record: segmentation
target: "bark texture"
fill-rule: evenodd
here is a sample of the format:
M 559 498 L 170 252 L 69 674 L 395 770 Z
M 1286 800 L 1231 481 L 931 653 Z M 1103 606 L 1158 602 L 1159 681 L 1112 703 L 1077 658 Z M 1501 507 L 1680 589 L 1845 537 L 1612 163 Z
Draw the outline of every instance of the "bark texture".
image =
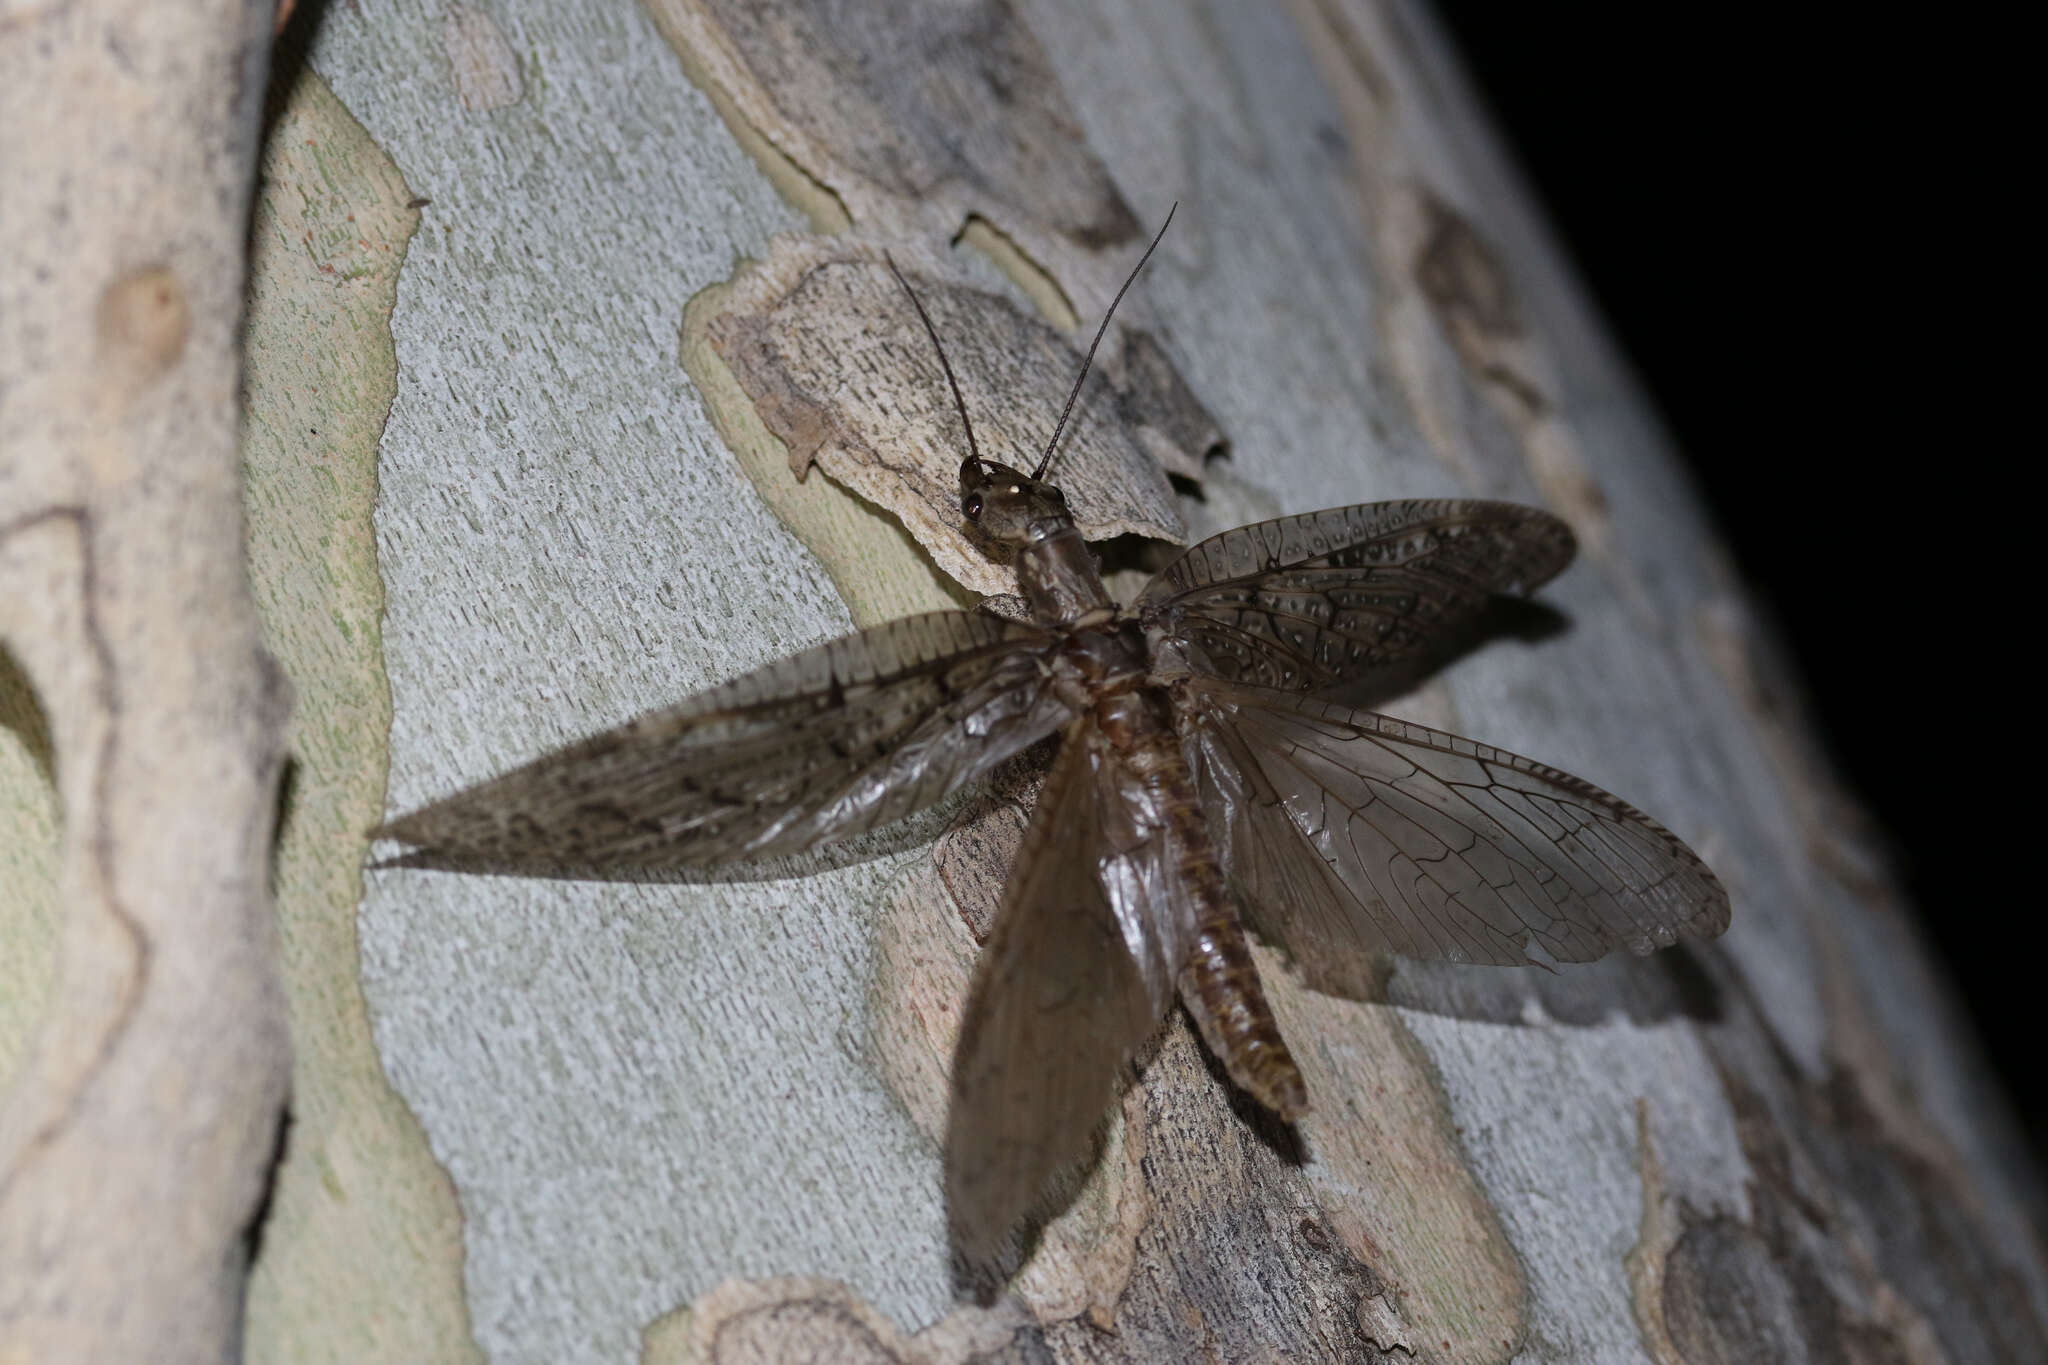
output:
M 302 707 L 277 850 L 282 962 L 297 1048 L 292 1123 L 256 1260 L 245 1331 L 256 1358 L 889 1362 L 2039 1360 L 2048 1348 L 2035 1181 L 1984 1088 L 1878 853 L 1814 756 L 1772 654 L 1639 395 L 1504 163 L 1427 12 L 1400 0 L 332 4 L 275 90 L 248 296 L 247 499 L 258 605 Z M 847 629 L 959 603 L 975 576 L 912 504 L 891 500 L 947 456 L 943 398 L 899 306 L 877 285 L 818 297 L 789 317 L 785 265 L 882 250 L 1004 296 L 1009 327 L 1079 343 L 1175 200 L 1183 204 L 1078 415 L 1102 450 L 1153 459 L 1192 538 L 1279 511 L 1457 493 L 1540 502 L 1570 520 L 1586 548 L 1546 598 L 1563 627 L 1481 648 L 1401 702 L 1397 713 L 1554 763 L 1624 796 L 1685 837 L 1730 885 L 1736 921 L 1715 945 L 1556 973 L 1391 963 L 1354 996 L 1309 987 L 1315 965 L 1261 956 L 1318 1109 L 1277 1129 L 1230 1091 L 1177 1017 L 1123 1099 L 1100 1164 L 1009 1293 L 991 1307 L 956 1298 L 938 1192 L 948 1056 L 978 938 L 986 933 L 1039 773 L 1015 761 L 994 784 L 904 827 L 829 854 L 734 873 L 586 880 L 364 871 L 366 828 L 538 752 Z M 260 877 L 266 746 L 279 716 L 248 624 L 232 493 L 232 407 L 205 439 L 167 439 L 198 394 L 231 404 L 239 225 L 202 269 L 132 213 L 75 217 L 68 251 L 0 263 L 0 1312 L 60 1287 L 162 1280 L 229 1290 L 236 1247 L 71 1160 L 60 1137 L 170 1171 L 159 1116 L 66 1076 L 245 1078 L 218 1130 L 176 1146 L 195 1178 L 162 1198 L 246 1213 L 262 1179 L 281 1043 Z M 0 18 L 6 240 L 38 241 L 64 183 L 41 184 L 25 119 L 84 145 L 61 101 L 18 95 L 44 57 Z M 994 430 L 1047 430 L 1064 395 L 985 337 L 953 350 L 968 403 Z M 222 161 L 136 167 L 241 213 Z M 167 269 L 186 300 L 183 348 L 153 380 Z M 145 1012 L 154 980 L 213 1011 L 204 1020 Z M 93 830 L 158 867 L 110 879 Z M 213 906 L 202 956 L 172 906 Z M 76 222 L 120 223 L 150 250 L 80 235 Z M 22 1255 L 50 1244 L 72 1256 L 22 1278 Z
M 22 953 L 51 974 L 33 1038 L 9 1040 L 13 1064 L 0 1113 L 0 1356 L 26 1360 L 223 1360 L 239 1341 L 249 1242 L 282 1119 L 289 1053 L 267 869 L 289 687 L 261 644 L 245 567 L 238 476 L 239 325 L 244 299 L 244 243 L 270 37 L 267 3 L 11 5 L 0 25 L 0 483 L 0 628 L 11 719 L 41 712 L 26 728 L 62 815 L 62 851 L 47 861 L 55 892 L 10 883 L 0 895 L 57 912 L 56 954 Z

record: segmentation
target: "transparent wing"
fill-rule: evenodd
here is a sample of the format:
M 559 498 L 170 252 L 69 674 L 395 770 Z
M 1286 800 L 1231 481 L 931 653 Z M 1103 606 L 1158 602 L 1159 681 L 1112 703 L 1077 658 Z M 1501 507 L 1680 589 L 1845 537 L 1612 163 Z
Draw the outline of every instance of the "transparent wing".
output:
M 1177 871 L 1163 837 L 1163 813 L 1151 806 L 1142 782 L 1123 766 L 1092 723 L 1071 729 L 1018 855 L 1008 894 L 975 970 L 956 1048 L 946 1149 L 946 1190 L 955 1243 L 973 1255 L 989 1253 L 1034 1208 L 1053 1176 L 1086 1160 L 1125 1061 L 1152 1035 L 1175 997 L 1175 979 L 1193 941 L 1193 906 L 1177 894 Z
M 1622 948 L 1641 954 L 1684 937 L 1713 938 L 1729 924 L 1729 898 L 1711 871 L 1677 837 L 1631 806 L 1578 778 L 1462 737 L 1282 692 L 1197 679 L 1182 689 L 1183 740 L 1211 824 L 1255 924 L 1298 958 L 1359 978 L 1367 954 L 1386 954 L 1493 964 L 1526 964 L 1532 945 L 1557 962 L 1590 961 Z
M 1308 693 L 1338 686 L 1411 654 L 1455 627 L 1497 594 L 1531 591 L 1567 566 L 1576 542 L 1567 524 L 1540 509 L 1495 502 L 1439 500 L 1360 504 L 1239 527 L 1192 546 L 1150 582 L 1137 605 L 1146 625 L 1185 652 L 1190 668 L 1225 680 Z
M 1051 638 L 1033 626 L 976 613 L 946 612 L 906 618 L 813 648 L 536 760 L 522 767 L 392 821 L 376 832 L 436 854 L 526 862 L 686 866 L 786 853 L 882 825 L 926 806 L 1057 729 L 1070 713 L 1050 692 L 1044 662 Z

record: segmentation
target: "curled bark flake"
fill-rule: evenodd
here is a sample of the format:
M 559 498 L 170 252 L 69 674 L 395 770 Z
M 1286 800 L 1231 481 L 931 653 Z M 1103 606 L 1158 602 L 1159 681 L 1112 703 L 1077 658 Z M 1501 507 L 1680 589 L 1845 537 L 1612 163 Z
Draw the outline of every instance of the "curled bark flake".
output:
M 814 463 L 845 487 L 896 515 L 945 572 L 975 591 L 1000 594 L 1014 585 L 1007 559 L 969 529 L 958 507 L 958 468 L 967 446 L 936 355 L 877 249 L 841 239 L 781 238 L 765 260 L 737 279 L 707 334 L 771 431 L 788 446 L 792 468 L 802 477 Z M 971 287 L 914 253 L 899 261 L 931 314 L 961 382 L 985 455 L 1031 465 L 1081 358 L 1065 337 L 1006 298 Z M 1145 387 L 1117 392 L 1108 373 L 1090 375 L 1055 467 L 1083 533 L 1093 541 L 1128 534 L 1181 542 L 1186 532 L 1167 476 L 1147 450 L 1186 432 L 1207 443 L 1215 427 L 1152 363 Z M 1113 419 L 1127 406 L 1147 415 L 1142 441 Z M 1182 448 L 1177 462 L 1199 464 L 1202 451 Z

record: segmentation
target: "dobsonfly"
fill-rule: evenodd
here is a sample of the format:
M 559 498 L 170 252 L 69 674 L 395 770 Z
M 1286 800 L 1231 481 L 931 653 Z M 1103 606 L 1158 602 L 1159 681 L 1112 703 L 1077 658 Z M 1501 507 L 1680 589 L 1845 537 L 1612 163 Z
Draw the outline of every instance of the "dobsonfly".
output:
M 376 832 L 436 856 L 581 865 L 705 866 L 800 851 L 911 815 L 1051 735 L 1060 744 L 968 993 L 955 1050 L 944 1159 L 950 1230 L 963 1252 L 989 1255 L 1036 1209 L 1056 1173 L 1083 1162 L 1126 1067 L 1179 997 L 1232 1081 L 1285 1121 L 1308 1111 L 1306 1088 L 1268 1007 L 1245 933 L 1246 920 L 1299 960 L 1355 971 L 1375 954 L 1482 963 L 1580 962 L 1722 933 L 1731 913 L 1722 885 L 1685 843 L 1633 807 L 1581 779 L 1481 743 L 1328 700 L 1331 693 L 1414 658 L 1502 594 L 1531 592 L 1562 570 L 1576 551 L 1570 528 L 1547 511 L 1492 501 L 1440 500 L 1370 503 L 1280 518 L 1214 535 L 1179 554 L 1127 609 L 1114 602 L 1049 470 L 1110 317 L 1165 233 L 1164 224 L 1107 310 L 1058 422 L 1031 472 L 981 457 L 957 380 L 922 301 L 896 272 L 938 354 L 968 441 L 959 474 L 961 514 L 987 538 L 1012 549 L 1029 620 L 977 609 L 912 616 L 811 648 L 390 821 Z

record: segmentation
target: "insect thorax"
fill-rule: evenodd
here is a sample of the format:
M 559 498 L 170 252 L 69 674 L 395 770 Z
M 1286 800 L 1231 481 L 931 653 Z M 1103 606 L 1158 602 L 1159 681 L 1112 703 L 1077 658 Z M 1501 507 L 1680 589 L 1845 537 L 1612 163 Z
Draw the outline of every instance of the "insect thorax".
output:
M 1049 626 L 1071 626 L 1092 614 L 1116 609 L 1102 581 L 1094 558 L 1080 532 L 1070 524 L 1054 534 L 1018 548 L 1016 570 L 1020 586 L 1038 623 Z

